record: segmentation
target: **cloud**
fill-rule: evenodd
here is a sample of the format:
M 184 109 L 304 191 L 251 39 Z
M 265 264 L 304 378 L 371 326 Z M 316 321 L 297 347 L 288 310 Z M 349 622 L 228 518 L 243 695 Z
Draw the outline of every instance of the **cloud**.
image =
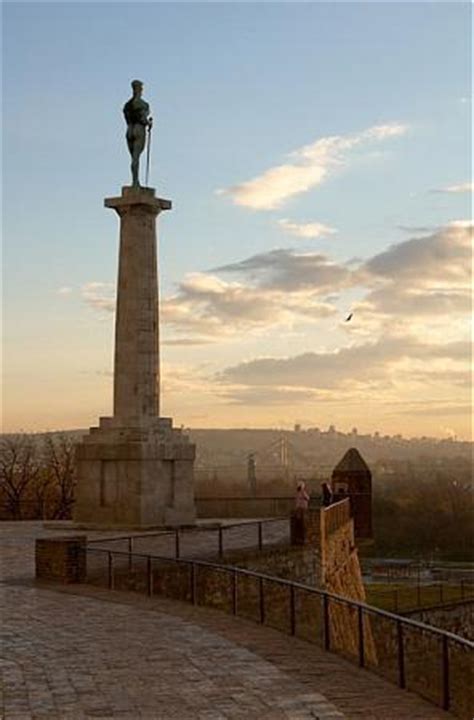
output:
M 400 230 L 411 234 L 416 233 L 416 234 L 423 233 L 430 233 L 438 229 L 434 226 L 408 226 L 400 225 L 396 227 Z
M 57 292 L 58 295 L 64 296 L 72 294 L 73 290 L 73 288 L 69 286 L 63 286 L 58 289 Z
M 160 341 L 161 345 L 172 346 L 194 346 L 212 343 L 212 339 L 201 337 L 191 337 L 189 338 L 179 338 L 161 339 Z
M 471 259 L 472 225 L 469 221 L 456 221 L 429 234 L 402 242 L 392 246 L 368 260 L 359 270 L 361 276 L 366 275 L 367 286 L 373 286 L 359 304 L 358 312 L 379 313 L 397 318 L 404 316 L 411 320 L 418 316 L 431 316 L 436 319 L 441 316 L 470 313 L 471 303 L 472 264 Z
M 396 337 L 384 336 L 375 341 L 338 349 L 332 352 L 311 352 L 284 358 L 261 358 L 241 363 L 227 368 L 218 375 L 218 381 L 232 386 L 241 385 L 245 388 L 260 387 L 306 388 L 312 390 L 343 390 L 349 393 L 363 389 L 370 389 L 373 384 L 382 381 L 385 389 L 396 384 L 398 375 L 404 371 L 415 376 L 415 381 L 430 382 L 435 374 L 437 383 L 442 372 L 445 381 L 463 384 L 467 376 L 470 356 L 470 344 L 466 342 L 439 344 L 422 343 L 408 337 Z M 423 372 L 416 377 L 417 369 Z
M 412 319 L 416 316 L 422 316 L 449 315 L 459 313 L 466 313 L 470 312 L 471 302 L 470 294 L 467 289 L 463 290 L 429 289 L 408 288 L 404 286 L 399 286 L 395 283 L 370 292 L 360 304 L 358 309 L 367 309 L 398 317 L 405 316 Z
M 404 415 L 418 415 L 423 417 L 430 416 L 447 416 L 466 415 L 470 416 L 472 413 L 471 405 L 462 403 L 456 404 L 446 401 L 420 400 L 422 401 L 405 401 L 398 404 L 397 413 Z M 445 429 L 448 435 L 448 428 Z
M 112 283 L 93 281 L 85 284 L 81 287 L 81 295 L 86 304 L 94 309 L 110 312 L 114 312 L 116 303 L 115 296 L 115 285 Z
M 320 297 L 313 287 L 309 291 L 300 285 L 301 292 L 288 293 L 285 287 L 275 283 L 267 285 L 263 282 L 251 283 L 246 279 L 242 282 L 229 282 L 213 274 L 193 273 L 186 276 L 179 286 L 176 294 L 164 300 L 162 304 L 162 319 L 167 325 L 180 332 L 192 332 L 217 341 L 227 337 L 248 331 L 266 330 L 277 325 L 292 325 L 298 317 L 310 317 L 314 320 L 332 315 L 336 312 L 333 306 Z
M 262 332 L 278 326 L 290 327 L 297 322 L 313 323 L 336 314 L 334 291 L 350 283 L 351 270 L 332 262 L 324 255 L 312 252 L 303 253 L 288 249 L 277 249 L 264 253 L 258 254 L 237 262 L 215 268 L 206 273 L 189 273 L 178 286 L 177 292 L 162 302 L 162 321 L 177 332 L 191 332 L 197 336 L 217 341 L 246 332 Z M 237 279 L 227 280 L 224 275 L 235 275 Z
M 235 204 L 257 210 L 268 210 L 278 208 L 287 200 L 295 195 L 306 192 L 322 183 L 335 168 L 346 164 L 348 152 L 358 146 L 384 140 L 404 134 L 408 130 L 406 125 L 393 123 L 373 127 L 359 133 L 348 135 L 323 137 L 292 152 L 289 157 L 289 162 L 273 167 L 252 179 L 224 189 L 220 189 L 217 193 L 230 196 Z
M 454 194 L 463 193 L 474 193 L 474 182 L 465 182 L 463 183 L 457 184 L 438 189 L 433 190 L 432 192 L 446 193 L 456 193 Z
M 160 306 L 160 319 L 162 324 L 177 333 L 179 337 L 167 337 L 163 344 L 172 345 L 194 345 L 214 342 L 248 332 L 265 332 L 273 327 L 282 326 L 290 327 L 298 321 L 313 322 L 335 315 L 334 297 L 327 297 L 329 292 L 344 284 L 350 273 L 321 255 L 314 253 L 297 253 L 291 250 L 275 250 L 205 273 L 188 273 L 179 284 L 175 293 L 163 299 Z M 115 312 L 115 291 L 112 283 L 90 282 L 82 287 L 82 298 L 88 306 L 103 312 Z M 234 274 L 240 276 L 238 280 L 228 280 L 219 275 Z
M 245 274 L 250 277 L 262 287 L 290 291 L 311 290 L 316 293 L 332 292 L 350 283 L 351 272 L 345 267 L 332 261 L 324 254 L 312 252 L 295 252 L 294 250 L 281 248 L 255 255 L 243 260 L 216 268 L 214 272 L 223 273 Z
M 443 281 L 443 285 L 460 282 L 469 282 L 470 270 L 472 224 L 467 221 L 454 221 L 448 225 L 426 236 L 411 239 L 391 246 L 385 251 L 376 255 L 365 264 L 365 269 L 374 275 L 399 282 L 408 280 L 417 282 L 417 285 L 425 286 L 433 280 Z
M 252 406 L 285 406 L 313 402 L 320 396 L 317 392 L 311 391 L 306 388 L 301 389 L 297 388 L 281 387 L 248 387 L 236 386 L 218 394 L 219 396 L 229 404 L 233 405 Z
M 335 262 L 322 252 L 303 252 L 282 248 L 260 253 L 204 272 L 187 274 L 178 285 L 175 292 L 162 300 L 160 310 L 161 321 L 169 333 L 164 342 L 169 345 L 188 346 L 222 341 L 251 334 L 270 334 L 277 328 L 285 328 L 286 333 L 300 326 L 316 325 L 338 314 L 346 292 L 350 292 L 350 307 L 355 313 L 351 323 L 339 322 L 335 328 L 352 338 L 376 340 L 381 334 L 448 340 L 463 332 L 463 324 L 470 311 L 471 263 L 470 252 L 472 227 L 470 222 L 459 220 L 441 228 L 396 244 L 366 260 Z M 82 287 L 84 301 L 95 309 L 108 312 L 115 309 L 114 291 L 111 283 L 92 282 Z
M 277 221 L 279 226 L 286 232 L 301 238 L 308 239 L 313 239 L 338 233 L 336 229 L 317 222 L 296 223 L 286 219 L 281 219 Z
M 434 399 L 462 405 L 466 400 L 465 393 L 471 387 L 470 366 L 471 344 L 463 339 L 465 319 L 469 318 L 471 306 L 471 221 L 458 220 L 424 235 L 395 244 L 349 271 L 347 266 L 338 265 L 328 283 L 341 291 L 358 285 L 363 294 L 360 300 L 353 303 L 354 317 L 351 323 L 340 323 L 340 327 L 352 338 L 353 342 L 332 352 L 307 352 L 284 358 L 267 357 L 241 362 L 226 368 L 216 378 L 225 389 L 230 402 L 240 404 L 253 399 L 256 404 L 277 404 L 285 399 L 291 404 L 291 388 L 298 390 L 303 404 L 304 392 L 313 393 L 307 402 L 337 403 L 342 396 L 348 402 L 386 402 L 388 406 L 397 399 L 419 397 L 427 393 Z M 262 254 L 220 269 L 226 272 L 255 273 L 262 285 L 279 283 L 290 289 L 299 273 L 293 274 L 294 253 L 280 251 L 276 255 Z M 326 271 L 327 258 L 311 253 L 309 273 L 299 278 L 299 287 L 309 284 L 311 276 L 316 278 L 320 266 Z M 273 401 L 271 391 L 277 394 Z

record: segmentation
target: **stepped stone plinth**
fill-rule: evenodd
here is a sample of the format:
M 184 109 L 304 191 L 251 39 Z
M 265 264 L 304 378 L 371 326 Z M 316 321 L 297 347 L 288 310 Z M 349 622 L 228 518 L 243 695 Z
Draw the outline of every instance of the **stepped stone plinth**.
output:
M 193 469 L 196 448 L 180 430 L 173 427 L 171 419 L 160 417 L 159 312 L 156 219 L 162 211 L 171 209 L 171 201 L 156 198 L 153 188 L 124 187 L 121 196 L 105 200 L 105 206 L 116 211 L 120 219 L 120 242 L 115 335 L 114 388 L 114 416 L 101 418 L 98 427 L 93 427 L 76 448 L 76 462 L 77 480 L 74 519 L 76 523 L 94 526 L 147 527 L 193 524 L 196 519 L 193 484 Z

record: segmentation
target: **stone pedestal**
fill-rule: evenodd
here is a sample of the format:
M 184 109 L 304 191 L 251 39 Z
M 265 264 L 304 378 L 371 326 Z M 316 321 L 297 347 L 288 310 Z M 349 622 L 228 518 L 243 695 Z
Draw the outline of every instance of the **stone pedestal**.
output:
M 193 466 L 196 448 L 181 431 L 173 428 L 171 419 L 160 417 L 159 371 L 159 308 L 156 233 L 156 219 L 160 212 L 171 209 L 171 202 L 156 197 L 152 188 L 123 188 L 121 197 L 106 199 L 105 206 L 114 209 L 120 217 L 120 243 L 115 336 L 114 385 L 114 417 L 100 419 L 99 427 L 93 428 L 76 449 L 77 486 L 74 513 L 75 522 L 91 526 L 130 527 L 138 528 L 188 524 L 193 524 L 196 519 L 193 484 Z

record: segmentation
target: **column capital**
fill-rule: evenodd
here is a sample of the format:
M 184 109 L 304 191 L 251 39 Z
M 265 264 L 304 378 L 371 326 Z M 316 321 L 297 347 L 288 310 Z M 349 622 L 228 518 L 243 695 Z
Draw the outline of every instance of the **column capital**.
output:
M 105 198 L 104 203 L 105 207 L 113 209 L 120 215 L 127 213 L 131 208 L 140 207 L 144 212 L 148 212 L 157 215 L 161 212 L 172 208 L 172 204 L 170 200 L 155 197 L 155 189 L 151 188 L 124 186 L 122 189 L 122 195 L 118 197 Z

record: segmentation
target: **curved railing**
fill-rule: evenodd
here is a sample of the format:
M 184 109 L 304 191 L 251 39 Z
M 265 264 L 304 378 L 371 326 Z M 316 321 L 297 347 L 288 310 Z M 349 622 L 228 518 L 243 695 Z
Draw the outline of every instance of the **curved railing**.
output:
M 109 550 L 88 544 L 88 582 L 105 586 L 111 589 L 124 589 L 159 595 L 219 609 L 260 623 L 315 643 L 389 679 L 463 718 L 471 718 L 473 706 L 472 688 L 470 682 L 474 644 L 454 634 L 315 587 L 249 570 L 190 558 L 176 558 Z
M 372 587 L 371 583 L 366 584 L 366 592 L 372 604 L 380 608 L 403 614 L 447 606 L 455 603 L 474 602 L 474 582 L 462 580 L 457 582 L 432 582 L 414 584 L 408 583 L 404 585 L 393 583 L 395 588 L 385 587 L 387 588 Z
M 140 545 L 148 552 L 147 546 L 153 548 L 152 554 L 156 555 L 152 544 L 159 545 L 162 540 L 171 540 L 167 544 L 170 555 L 176 558 L 181 558 L 183 543 L 189 545 L 190 540 L 194 545 L 200 540 L 208 540 L 203 548 L 201 544 L 201 552 L 205 552 L 208 556 L 216 553 L 218 557 L 222 558 L 227 550 L 246 549 L 252 548 L 262 551 L 264 547 L 283 541 L 290 542 L 290 518 L 285 516 L 255 521 L 241 521 L 237 523 L 217 524 L 213 527 L 206 526 L 167 530 L 129 535 L 119 535 L 114 537 L 89 540 L 88 544 L 100 545 L 104 549 L 122 549 L 129 553 L 133 553 L 137 551 Z M 280 531 L 272 533 L 270 528 L 277 523 L 281 524 Z M 193 541 L 193 534 L 197 539 Z M 117 547 L 121 544 L 122 548 Z

